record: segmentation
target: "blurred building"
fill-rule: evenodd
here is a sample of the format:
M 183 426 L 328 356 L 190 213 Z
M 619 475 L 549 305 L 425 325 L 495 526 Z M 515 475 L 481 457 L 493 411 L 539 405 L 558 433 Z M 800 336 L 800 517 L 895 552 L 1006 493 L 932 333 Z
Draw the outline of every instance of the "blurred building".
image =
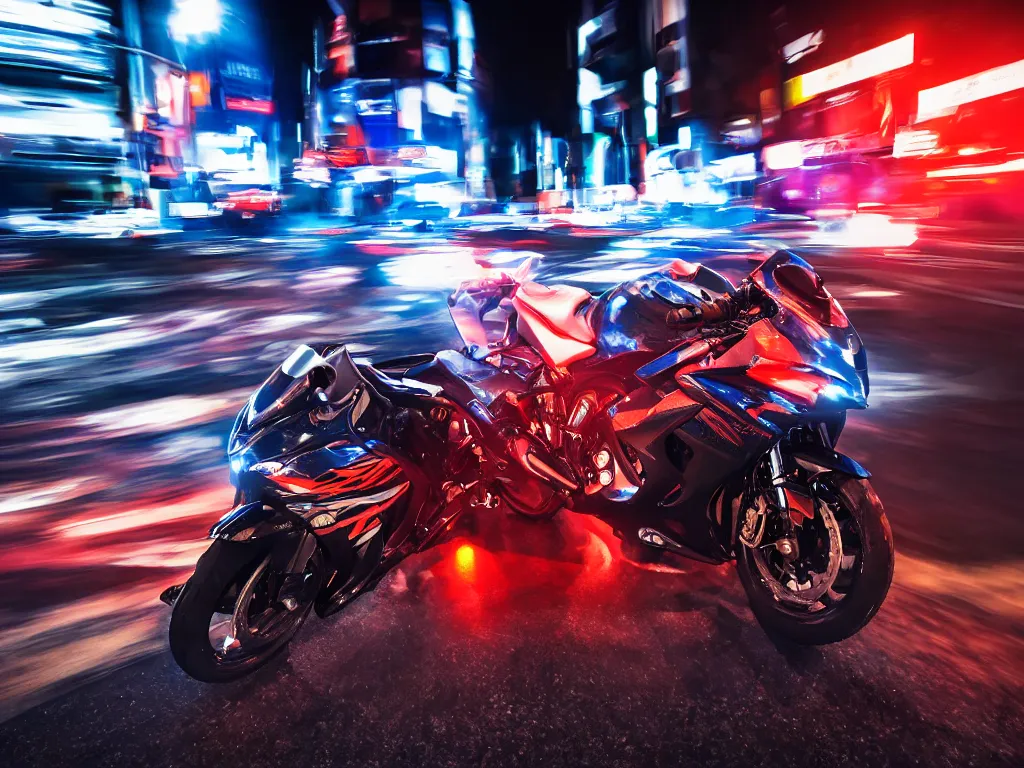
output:
M 763 63 L 765 46 L 752 45 L 750 29 L 757 27 L 757 18 L 750 15 L 750 4 L 736 1 L 696 4 L 680 0 L 587 0 L 581 3 L 580 26 L 575 30 L 578 82 L 579 138 L 569 149 L 575 165 L 566 172 L 574 188 L 633 185 L 654 202 L 715 203 L 752 190 L 756 162 L 753 151 L 760 138 L 756 131 L 757 93 L 742 88 Z
M 130 156 L 137 157 L 147 185 L 171 193 L 160 197 L 175 211 L 195 210 L 199 216 L 215 201 L 242 191 L 267 192 L 279 182 L 280 171 L 277 156 L 280 134 L 266 34 L 255 0 L 121 0 L 129 61 L 132 126 Z
M 160 205 L 201 203 L 208 209 L 218 193 L 216 187 L 271 185 L 278 180 L 277 146 L 279 137 L 266 44 L 254 4 L 248 0 L 7 0 L 0 7 L 0 177 L 0 207 L 17 208 L 92 209 L 116 206 L 153 205 L 152 189 L 174 192 L 159 198 Z
M 378 205 L 386 207 L 400 190 L 414 195 L 417 202 L 449 203 L 453 198 L 484 195 L 487 157 L 487 128 L 483 113 L 475 52 L 475 31 L 468 3 L 463 0 L 352 0 L 330 3 L 332 16 L 327 32 L 314 35 L 315 63 L 304 84 L 307 92 L 307 121 L 304 128 L 306 176 L 347 192 L 350 188 L 369 189 Z
M 181 58 L 188 70 L 188 85 L 196 150 L 196 163 L 218 184 L 239 187 L 278 184 L 280 176 L 278 149 L 281 136 L 279 118 L 273 96 L 273 71 L 270 61 L 268 38 L 255 0 L 174 0 L 168 26 Z
M 644 89 L 646 71 L 654 68 L 654 40 L 647 13 L 653 2 L 629 2 L 625 0 L 583 0 L 579 25 L 575 31 L 578 84 L 577 103 L 579 110 L 579 141 L 572 154 L 576 166 L 569 173 L 574 187 L 600 187 L 612 185 L 639 184 L 644 140 L 648 134 L 656 132 L 656 124 L 648 130 Z
M 87 0 L 67 0 L 58 4 L 28 0 L 5 0 L 0 12 L 0 208 L 43 207 L 61 209 L 112 203 L 119 190 L 116 174 L 123 157 L 124 126 L 119 106 L 117 30 L 111 7 Z

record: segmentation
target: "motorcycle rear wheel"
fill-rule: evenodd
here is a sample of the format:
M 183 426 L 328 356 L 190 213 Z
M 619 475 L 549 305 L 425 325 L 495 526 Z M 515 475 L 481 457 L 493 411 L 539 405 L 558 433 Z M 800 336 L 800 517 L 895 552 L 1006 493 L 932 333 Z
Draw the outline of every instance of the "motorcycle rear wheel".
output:
M 302 601 L 290 612 L 267 592 L 267 580 L 273 576 L 269 569 L 271 542 L 231 542 L 217 539 L 198 561 L 195 572 L 175 601 L 169 628 L 170 649 L 176 662 L 190 677 L 205 682 L 217 683 L 236 680 L 263 666 L 285 647 L 308 616 L 325 575 L 319 550 L 308 561 Z M 225 639 L 218 635 L 226 630 Z
M 892 579 L 894 564 L 894 550 L 892 533 L 880 500 L 867 479 L 832 475 L 826 482 L 835 503 L 835 514 L 827 513 L 832 522 L 840 525 L 844 559 L 853 561 L 833 581 L 818 600 L 801 602 L 799 592 L 787 593 L 787 587 L 778 580 L 773 580 L 762 562 L 757 564 L 758 554 L 742 543 L 738 544 L 737 571 L 755 616 L 767 631 L 804 645 L 822 645 L 842 641 L 854 635 L 872 619 L 886 597 Z M 820 510 L 815 520 L 823 515 Z

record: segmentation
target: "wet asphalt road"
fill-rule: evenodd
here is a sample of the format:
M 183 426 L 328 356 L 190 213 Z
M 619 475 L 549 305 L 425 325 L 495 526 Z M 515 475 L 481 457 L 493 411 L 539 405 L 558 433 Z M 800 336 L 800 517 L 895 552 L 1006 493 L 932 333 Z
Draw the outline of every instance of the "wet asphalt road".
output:
M 300 341 L 344 338 L 367 358 L 457 345 L 443 302 L 447 290 L 485 265 L 515 264 L 526 250 L 539 253 L 539 280 L 574 282 L 595 291 L 672 257 L 706 256 L 715 267 L 739 276 L 775 231 L 728 242 L 687 230 L 654 237 L 637 230 L 564 227 L 423 233 L 333 229 L 203 241 L 7 247 L 0 257 L 0 460 L 0 719 L 0 751 L 9 765 L 441 765 L 568 764 L 1021 765 L 1024 727 L 1024 522 L 1017 490 L 1024 421 L 1024 266 L 1019 242 L 989 232 L 939 233 L 906 250 L 805 249 L 866 340 L 872 372 L 871 409 L 852 415 L 841 446 L 870 469 L 892 523 L 898 554 L 894 586 L 880 614 L 859 636 L 839 646 L 804 650 L 773 642 L 754 622 L 732 568 L 666 561 L 641 567 L 622 558 L 616 538 L 599 522 L 564 512 L 551 524 L 529 524 L 496 511 L 465 516 L 448 541 L 409 560 L 338 617 L 309 623 L 285 655 L 247 681 L 216 688 L 189 681 L 164 651 L 166 611 L 154 597 L 188 570 L 205 546 L 204 531 L 231 503 L 223 455 L 226 430 L 250 390 Z

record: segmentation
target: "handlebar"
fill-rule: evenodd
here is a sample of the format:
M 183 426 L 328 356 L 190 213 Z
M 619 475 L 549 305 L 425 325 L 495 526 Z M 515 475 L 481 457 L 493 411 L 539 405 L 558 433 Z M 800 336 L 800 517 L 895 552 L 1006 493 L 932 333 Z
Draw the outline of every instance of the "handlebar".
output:
M 702 302 L 696 305 L 671 310 L 666 314 L 665 323 L 671 330 L 689 330 L 706 325 L 733 321 L 743 317 L 752 321 L 773 316 L 778 310 L 777 304 L 757 283 L 747 280 L 734 292 L 711 302 Z

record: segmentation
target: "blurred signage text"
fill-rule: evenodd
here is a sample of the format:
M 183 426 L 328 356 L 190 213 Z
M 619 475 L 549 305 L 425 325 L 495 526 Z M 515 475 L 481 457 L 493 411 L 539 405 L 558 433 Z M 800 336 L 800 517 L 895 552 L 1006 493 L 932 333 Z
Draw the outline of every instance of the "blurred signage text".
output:
M 918 121 L 949 115 L 955 112 L 958 106 L 983 99 L 1011 92 L 1024 87 L 1024 59 L 1016 62 L 982 72 L 973 76 L 954 81 L 932 88 L 920 91 L 918 95 Z
M 910 34 L 836 63 L 786 81 L 785 86 L 785 103 L 787 108 L 797 106 L 821 94 L 859 82 L 912 64 L 914 59 L 914 34 Z

